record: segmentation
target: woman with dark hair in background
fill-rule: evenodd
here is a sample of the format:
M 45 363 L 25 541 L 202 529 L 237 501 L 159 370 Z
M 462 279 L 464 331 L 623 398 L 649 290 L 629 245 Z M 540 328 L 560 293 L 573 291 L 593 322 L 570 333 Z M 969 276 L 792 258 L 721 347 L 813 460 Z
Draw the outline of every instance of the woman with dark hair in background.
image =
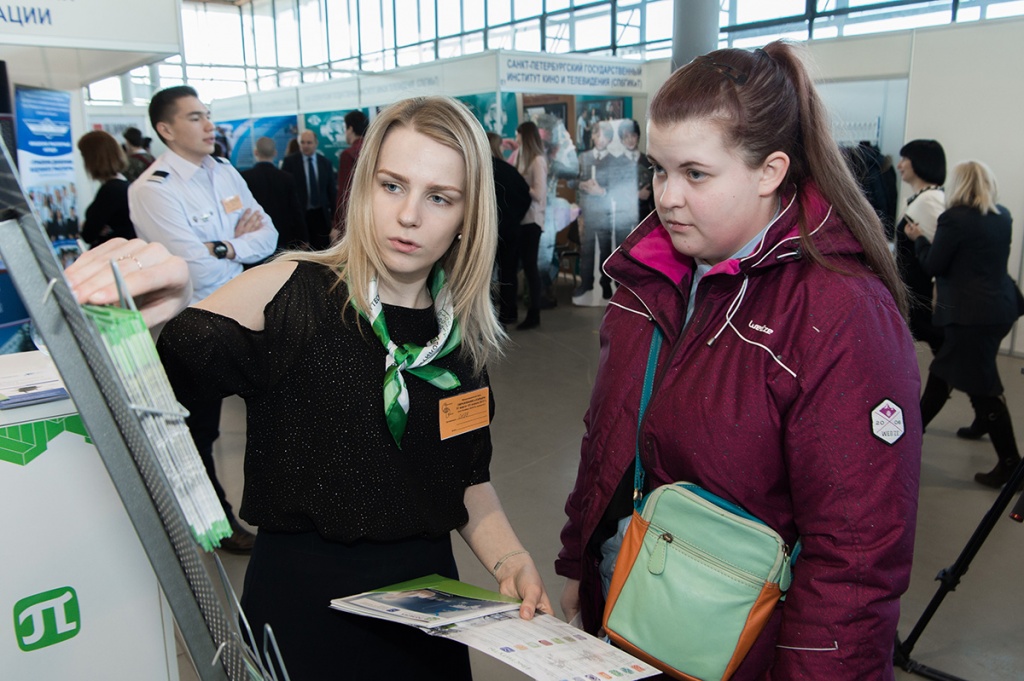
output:
M 939 215 L 945 210 L 945 196 L 941 185 L 946 181 L 946 161 L 944 151 L 939 141 L 926 139 L 915 139 L 902 146 L 897 168 L 902 180 L 912 188 L 913 193 L 907 200 L 907 207 L 901 220 L 896 228 L 896 252 L 901 276 L 910 292 L 909 326 L 915 339 L 927 343 L 933 354 L 938 352 L 943 340 L 942 329 L 933 324 L 933 277 L 923 270 L 915 253 L 913 240 L 904 232 L 908 224 L 916 224 L 929 239 L 934 235 Z
M 588 412 L 577 485 L 569 497 L 556 571 L 567 578 L 561 602 L 567 618 L 579 612 L 586 630 L 597 632 L 618 550 L 617 539 L 633 511 L 634 496 L 677 481 L 689 481 L 741 507 L 777 531 L 789 546 L 802 542 L 789 589 L 735 673 L 733 681 L 814 679 L 891 681 L 900 596 L 909 585 L 920 470 L 919 376 L 914 345 L 904 320 L 905 292 L 876 214 L 851 175 L 830 132 L 828 115 L 794 46 L 775 41 L 760 50 L 723 49 L 698 58 L 674 72 L 651 100 L 647 139 L 656 208 L 607 260 L 603 268 L 617 283 L 601 327 L 601 355 Z M 645 413 L 639 416 L 645 366 L 659 335 L 663 337 Z M 647 476 L 634 490 L 634 463 L 638 455 Z
M 519 237 L 519 254 L 529 292 L 530 300 L 527 316 L 516 328 L 522 330 L 536 328 L 540 323 L 540 316 L 542 287 L 538 265 L 539 244 L 545 221 L 547 194 L 547 158 L 537 125 L 530 120 L 519 125 L 517 132 L 518 154 L 516 158 L 516 168 L 526 181 L 530 188 L 531 205 L 521 222 Z
M 124 175 L 129 183 L 133 182 L 155 161 L 155 157 L 150 153 L 149 148 L 152 138 L 144 137 L 140 129 L 133 127 L 127 127 L 123 133 L 126 145 L 127 165 Z
M 81 230 L 82 239 L 92 248 L 114 237 L 135 238 L 135 230 L 129 216 L 127 193 L 129 183 L 124 174 L 127 162 L 124 152 L 114 137 L 103 131 L 97 130 L 84 134 L 77 143 L 87 173 L 101 184 L 93 201 L 86 210 L 84 223 Z
M 997 453 L 998 463 L 992 471 L 976 473 L 974 479 L 982 485 L 998 488 L 1005 484 L 1020 460 L 1010 415 L 1006 405 L 996 362 L 999 345 L 1021 314 L 1016 287 L 1007 271 L 1013 221 L 1007 209 L 997 203 L 997 189 L 995 177 L 987 166 L 977 161 L 966 161 L 955 166 L 948 194 L 949 209 L 940 215 L 935 233 L 931 238 L 917 224 L 909 223 L 905 232 L 913 241 L 921 268 L 936 279 L 937 299 L 934 320 L 944 331 L 944 340 L 929 369 L 928 381 L 921 399 L 922 420 L 924 427 L 938 414 L 954 388 L 967 393 L 975 412 L 974 424 L 968 430 L 978 437 L 987 432 Z
M 292 137 L 287 143 L 282 159 L 278 164 L 280 168 L 284 158 L 300 152 L 300 147 L 298 137 Z

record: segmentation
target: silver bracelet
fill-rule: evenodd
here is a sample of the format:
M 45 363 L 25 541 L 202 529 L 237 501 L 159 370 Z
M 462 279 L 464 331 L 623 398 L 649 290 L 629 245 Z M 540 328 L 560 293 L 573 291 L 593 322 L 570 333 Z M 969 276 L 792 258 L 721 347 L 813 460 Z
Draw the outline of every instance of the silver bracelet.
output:
M 514 556 L 522 554 L 529 554 L 529 551 L 523 549 L 519 549 L 507 553 L 500 558 L 495 564 L 491 571 L 494 577 L 506 560 Z

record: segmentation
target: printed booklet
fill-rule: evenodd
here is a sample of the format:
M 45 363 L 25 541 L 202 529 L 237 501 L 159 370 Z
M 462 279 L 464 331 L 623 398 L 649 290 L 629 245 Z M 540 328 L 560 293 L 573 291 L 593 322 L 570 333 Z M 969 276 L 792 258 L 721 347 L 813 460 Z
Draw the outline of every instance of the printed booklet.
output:
M 498 659 L 539 681 L 597 681 L 605 679 L 640 679 L 660 674 L 657 669 L 551 615 L 539 614 L 529 621 L 521 619 L 518 614 L 519 600 L 437 575 L 430 576 L 331 601 L 330 607 L 346 612 L 414 626 L 429 634 L 453 639 Z

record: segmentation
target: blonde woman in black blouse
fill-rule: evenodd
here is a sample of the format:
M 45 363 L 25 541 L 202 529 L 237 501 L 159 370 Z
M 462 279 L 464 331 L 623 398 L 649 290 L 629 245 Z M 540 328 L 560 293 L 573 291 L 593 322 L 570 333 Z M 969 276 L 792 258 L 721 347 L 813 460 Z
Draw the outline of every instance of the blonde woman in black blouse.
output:
M 535 565 L 513 531 L 488 480 L 491 445 L 487 425 L 446 438 L 445 405 L 479 403 L 484 420 L 493 409 L 485 365 L 499 353 L 504 336 L 490 302 L 489 287 L 497 234 L 489 154 L 484 131 L 464 106 L 446 97 L 400 101 L 376 117 L 369 131 L 354 180 L 344 239 L 324 252 L 290 254 L 242 275 L 166 324 L 159 342 L 174 387 L 189 393 L 239 394 L 246 400 L 248 425 L 243 498 L 239 516 L 260 528 L 245 579 L 242 603 L 254 630 L 272 624 L 292 679 L 368 678 L 469 679 L 470 671 L 465 647 L 403 626 L 339 613 L 326 607 L 330 599 L 433 573 L 457 577 L 449 533 L 456 529 L 495 578 L 502 593 L 523 598 L 522 617 L 552 609 Z M 144 267 L 125 267 L 135 294 L 162 295 L 166 311 L 181 300 L 181 267 L 154 244 L 120 241 L 77 265 L 68 275 L 81 301 L 112 302 L 105 262 L 129 253 Z
M 1005 402 L 996 359 L 1001 342 L 1023 311 L 1018 303 L 1019 293 L 1007 270 L 1012 234 L 1012 219 L 1008 210 L 997 203 L 996 178 L 985 164 L 975 161 L 965 161 L 955 166 L 947 191 L 947 210 L 938 216 L 936 231 L 931 236 L 913 222 L 906 225 L 906 235 L 913 239 L 917 257 L 924 272 L 935 278 L 937 293 L 933 322 L 944 330 L 943 342 L 930 367 L 927 383 L 921 398 L 922 421 L 925 427 L 937 415 L 955 388 L 967 393 L 976 413 L 970 431 L 989 434 L 999 461 L 991 471 L 976 473 L 975 482 L 997 489 L 1007 482 L 1020 460 L 1010 413 Z

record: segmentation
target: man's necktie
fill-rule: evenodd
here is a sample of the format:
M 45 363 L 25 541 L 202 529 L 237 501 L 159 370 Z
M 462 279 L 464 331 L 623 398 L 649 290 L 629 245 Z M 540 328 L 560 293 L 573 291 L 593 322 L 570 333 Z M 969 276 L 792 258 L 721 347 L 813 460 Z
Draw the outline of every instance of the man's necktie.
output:
M 315 172 L 314 160 L 314 156 L 306 156 L 307 161 L 308 205 L 308 209 L 313 209 L 318 207 L 318 197 L 317 180 Z

